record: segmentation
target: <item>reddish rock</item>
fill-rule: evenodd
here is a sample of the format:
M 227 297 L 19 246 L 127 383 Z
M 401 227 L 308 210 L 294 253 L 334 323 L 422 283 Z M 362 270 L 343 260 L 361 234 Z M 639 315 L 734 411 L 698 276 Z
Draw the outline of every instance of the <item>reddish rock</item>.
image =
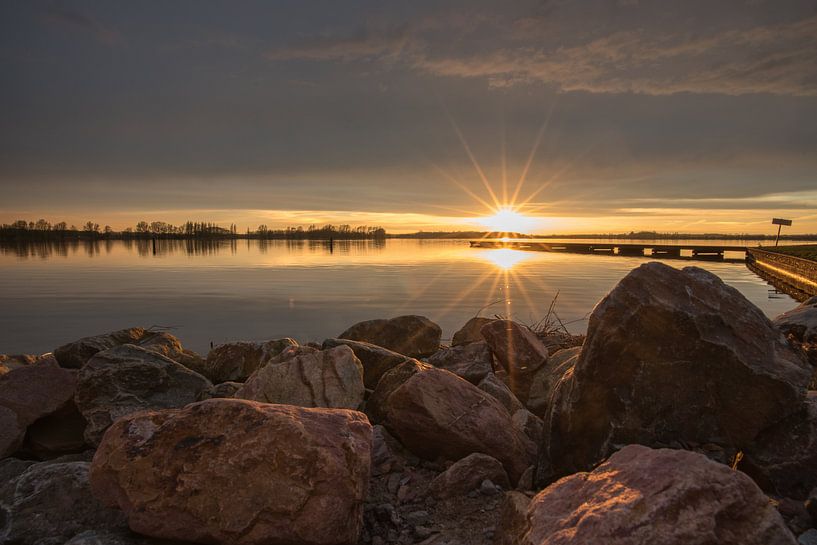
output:
M 440 347 L 441 333 L 441 328 L 426 317 L 413 315 L 407 315 L 388 319 L 379 319 L 360 322 L 352 326 L 338 336 L 339 338 L 367 342 L 413 358 L 429 356 L 435 353 Z
M 371 427 L 361 412 L 332 409 L 311 409 L 238 400 L 215 399 L 194 403 L 182 409 L 140 413 L 121 418 L 107 431 L 94 458 L 91 471 L 91 485 L 94 495 L 107 505 L 122 508 L 133 531 L 150 536 L 207 543 L 229 543 L 237 545 L 340 545 L 357 543 L 362 522 L 362 511 L 369 480 Z
M 144 338 L 147 332 L 143 328 L 136 327 L 94 336 L 86 337 L 59 347 L 54 350 L 54 356 L 62 367 L 73 368 L 80 368 L 96 353 L 124 344 L 136 344 Z
M 82 415 L 87 421 L 85 436 L 88 444 L 97 445 L 104 432 L 117 418 L 142 410 L 181 407 L 199 399 L 213 386 L 206 378 L 174 361 L 150 350 L 126 344 L 96 354 L 79 370 L 75 402 Z
M 435 367 L 447 370 L 476 385 L 489 374 L 493 373 L 493 356 L 486 342 L 474 342 L 467 344 L 439 350 L 426 361 Z
M 560 350 L 551 355 L 546 364 L 539 368 L 532 377 L 526 405 L 530 411 L 540 417 L 544 416 L 549 405 L 556 385 L 567 370 L 575 365 L 581 352 L 581 346 Z
M 298 346 L 297 341 L 287 338 L 261 342 L 237 341 L 216 346 L 208 354 L 201 373 L 214 383 L 233 381 L 243 382 L 253 373 L 281 354 L 286 348 Z
M 315 407 L 357 409 L 364 400 L 363 367 L 349 346 L 340 346 L 325 350 L 319 350 L 309 347 L 300 347 L 286 351 L 278 357 L 274 363 L 269 363 L 254 373 L 236 393 L 233 397 L 263 402 L 295 405 L 303 407 Z
M 541 443 L 543 432 L 543 423 L 541 419 L 526 409 L 520 409 L 513 414 L 512 417 L 513 424 L 537 445 Z
M 717 276 L 693 266 L 680 270 L 658 263 L 647 263 L 633 270 L 596 306 L 590 318 L 587 337 L 577 362 L 558 382 L 545 421 L 545 436 L 540 453 L 538 483 L 545 484 L 564 475 L 591 468 L 610 454 L 614 445 L 636 443 L 652 446 L 711 444 L 732 452 L 750 447 L 758 434 L 801 409 L 811 371 L 801 354 L 792 348 L 764 314 L 735 289 L 723 283 Z
M 0 354 L 0 375 L 2 375 L 16 369 L 32 365 L 45 365 L 58 366 L 59 364 L 51 353 L 40 355 L 10 355 Z
M 414 360 L 412 358 L 370 343 L 345 339 L 326 339 L 321 346 L 323 350 L 343 345 L 349 346 L 363 366 L 365 387 L 371 390 L 375 389 L 381 377 L 395 367 L 403 363 Z
M 388 399 L 394 391 L 402 385 L 407 380 L 416 373 L 425 371 L 433 367 L 413 359 L 406 362 L 400 364 L 393 369 L 384 374 L 377 386 L 368 399 L 366 403 L 366 413 L 372 422 L 379 423 L 385 419 L 385 414 Z
M 494 321 L 495 319 L 480 317 L 473 317 L 459 330 L 453 335 L 452 342 L 452 346 L 459 346 L 474 342 L 485 341 L 481 331 L 482 327 Z
M 533 499 L 528 512 L 529 528 L 524 543 L 531 545 L 643 545 L 676 545 L 682 543 L 705 545 L 795 545 L 795 541 L 779 514 L 763 493 L 747 476 L 692 452 L 667 449 L 654 450 L 638 445 L 630 445 L 616 453 L 590 473 L 577 473 L 552 484 Z
M 750 447 L 745 450 L 743 459 L 738 467 L 753 477 L 762 488 L 771 494 L 778 496 L 806 500 L 811 489 L 817 486 L 817 392 L 810 392 L 802 409 L 780 422 L 761 432 Z
M 486 479 L 506 489 L 511 488 L 507 474 L 501 462 L 494 458 L 485 454 L 473 453 L 456 462 L 432 481 L 429 488 L 429 493 L 438 498 L 449 499 L 465 496 L 469 493 L 479 488 L 481 483 Z
M 524 403 L 527 401 L 531 380 L 535 372 L 548 362 L 548 350 L 538 337 L 527 327 L 509 320 L 495 320 L 483 326 L 481 331 L 497 360 L 509 376 L 509 387 L 518 399 Z
M 0 457 L 8 456 L 20 447 L 25 430 L 37 420 L 56 412 L 72 401 L 77 383 L 74 372 L 52 365 L 27 365 L 13 370 L 0 376 L 0 419 L 3 423 L 0 433 Z
M 425 459 L 434 460 L 440 457 L 450 460 L 458 460 L 472 453 L 484 453 L 497 459 L 502 463 L 514 484 L 531 462 L 536 447 L 524 434 L 514 427 L 507 410 L 495 399 L 466 381 L 445 370 L 433 368 L 416 372 L 396 388 L 386 400 L 384 425 L 408 450 Z

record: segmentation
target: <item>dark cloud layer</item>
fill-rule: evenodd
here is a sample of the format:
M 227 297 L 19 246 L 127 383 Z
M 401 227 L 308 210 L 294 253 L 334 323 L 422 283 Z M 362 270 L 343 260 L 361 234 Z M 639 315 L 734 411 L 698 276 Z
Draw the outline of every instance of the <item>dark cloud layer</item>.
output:
M 488 195 L 464 148 L 460 133 L 499 195 L 503 176 L 512 190 L 547 119 L 521 195 L 539 191 L 530 204 L 557 215 L 626 214 L 669 208 L 746 210 L 746 221 L 769 210 L 805 210 L 817 200 L 817 26 L 817 4 L 813 0 L 688 2 L 590 0 L 429 2 L 288 2 L 121 4 L 81 1 L 5 2 L 0 7 L 0 192 L 0 222 L 19 212 L 61 206 L 77 210 L 215 209 L 350 210 L 458 215 L 478 207 L 461 186 L 485 199 Z

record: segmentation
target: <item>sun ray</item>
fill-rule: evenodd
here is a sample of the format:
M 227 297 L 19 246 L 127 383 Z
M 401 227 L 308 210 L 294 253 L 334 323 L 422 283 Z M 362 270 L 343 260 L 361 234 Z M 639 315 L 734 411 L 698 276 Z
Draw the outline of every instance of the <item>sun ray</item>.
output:
M 550 120 L 555 106 L 555 100 L 554 100 L 544 121 L 538 132 L 519 179 L 517 183 L 509 204 L 514 205 L 525 182 L 529 170 L 532 164 Z
M 476 159 L 472 151 L 463 134 L 454 120 L 452 116 L 448 113 L 449 120 L 470 160 L 488 193 L 494 202 L 494 206 L 499 207 L 501 204 L 483 171 Z

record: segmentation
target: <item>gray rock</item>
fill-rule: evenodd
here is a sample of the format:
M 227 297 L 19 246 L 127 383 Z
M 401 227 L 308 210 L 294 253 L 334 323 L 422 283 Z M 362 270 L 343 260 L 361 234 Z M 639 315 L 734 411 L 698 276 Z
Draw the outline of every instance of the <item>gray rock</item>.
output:
M 60 545 L 86 530 L 124 529 L 127 525 L 122 511 L 106 508 L 91 495 L 88 477 L 89 462 L 71 462 L 66 463 L 40 463 L 29 466 L 23 473 L 16 477 L 0 501 L 5 516 L 0 516 L 0 537 L 4 537 L 3 543 L 26 545 Z
M 525 434 L 537 445 L 541 443 L 544 425 L 541 419 L 526 409 L 521 409 L 513 414 L 512 418 L 514 426 Z
M 798 536 L 797 544 L 801 545 L 817 545 L 817 529 L 812 528 Z
M 388 319 L 379 319 L 360 322 L 352 326 L 338 336 L 339 338 L 367 342 L 413 358 L 429 356 L 435 353 L 439 349 L 441 337 L 441 328 L 426 317 L 414 315 L 407 315 Z
M 398 365 L 414 359 L 407 356 L 367 342 L 344 339 L 326 339 L 321 346 L 323 350 L 343 345 L 349 346 L 363 366 L 364 374 L 364 383 L 367 388 L 373 390 L 383 375 Z
M 93 356 L 97 353 L 124 344 L 136 344 L 144 338 L 147 332 L 143 328 L 135 327 L 94 336 L 86 337 L 59 347 L 54 350 L 54 356 L 62 367 L 75 368 L 81 368 Z
M 266 365 L 254 373 L 236 393 L 234 397 L 268 403 L 274 403 L 310 407 L 357 409 L 364 400 L 363 368 L 349 346 L 339 346 L 322 351 L 307 347 L 301 347 L 290 349 L 281 354 L 275 361 Z
M 88 423 L 84 436 L 89 444 L 97 445 L 105 431 L 117 418 L 142 410 L 182 407 L 197 400 L 213 386 L 206 378 L 176 362 L 154 352 L 132 345 L 122 345 L 99 353 L 92 357 L 79 372 L 75 401 L 79 410 Z
M 475 453 L 467 456 L 456 462 L 432 481 L 429 487 L 429 492 L 432 496 L 443 499 L 459 498 L 478 488 L 486 480 L 506 488 L 510 487 L 508 476 L 501 462 L 494 458 L 485 454 Z
M 526 405 L 531 412 L 540 417 L 544 416 L 550 403 L 555 387 L 564 375 L 566 371 L 574 366 L 581 351 L 581 347 L 574 347 L 560 350 L 549 356 L 547 363 L 541 367 L 533 374 L 529 390 Z
M 519 401 L 507 385 L 501 381 L 493 374 L 488 374 L 477 386 L 479 389 L 487 393 L 500 402 L 510 415 L 514 414 L 518 411 L 524 409 L 524 405 Z
M 490 347 L 484 342 L 475 342 L 467 344 L 439 350 L 426 361 L 435 367 L 445 369 L 476 385 L 488 375 L 493 372 L 493 357 Z
M 208 390 L 202 394 L 201 400 L 205 399 L 220 398 L 230 398 L 234 397 L 236 393 L 243 385 L 243 383 L 237 382 L 223 382 L 212 386 L 209 390 Z
M 495 320 L 483 326 L 481 331 L 501 367 L 508 373 L 510 389 L 523 403 L 527 401 L 531 381 L 535 372 L 546 363 L 549 355 L 548 350 L 539 338 L 527 327 L 509 320 Z

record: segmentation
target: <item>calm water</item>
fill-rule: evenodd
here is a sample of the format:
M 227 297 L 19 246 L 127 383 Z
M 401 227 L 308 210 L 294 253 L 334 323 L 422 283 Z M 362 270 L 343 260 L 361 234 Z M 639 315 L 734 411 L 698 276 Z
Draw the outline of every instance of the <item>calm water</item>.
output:
M 586 317 L 596 303 L 622 276 L 648 258 L 470 249 L 467 241 L 390 240 L 383 242 L 336 242 L 331 253 L 326 242 L 240 241 L 201 245 L 178 241 L 160 241 L 155 256 L 149 243 L 112 241 L 89 244 L 0 247 L 0 353 L 38 353 L 83 336 L 136 325 L 172 326 L 186 347 L 206 353 L 210 341 L 253 340 L 290 336 L 302 341 L 322 341 L 360 320 L 411 313 L 425 315 L 440 324 L 447 339 L 471 316 L 503 314 L 530 324 L 543 317 L 558 291 L 557 313 L 573 332 L 585 331 Z M 788 296 L 774 293 L 771 287 L 740 263 L 672 261 L 666 263 L 679 267 L 694 264 L 710 270 L 735 287 L 772 317 L 796 305 Z

